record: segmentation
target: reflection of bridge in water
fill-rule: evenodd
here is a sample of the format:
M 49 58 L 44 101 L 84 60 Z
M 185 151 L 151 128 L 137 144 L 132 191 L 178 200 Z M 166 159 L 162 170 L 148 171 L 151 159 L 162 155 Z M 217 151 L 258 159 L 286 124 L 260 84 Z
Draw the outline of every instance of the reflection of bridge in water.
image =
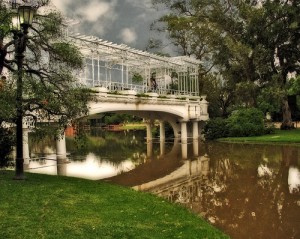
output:
M 193 160 L 188 160 L 184 161 L 183 165 L 168 175 L 150 182 L 139 185 L 134 187 L 135 189 L 143 191 L 148 191 L 165 198 L 173 202 L 188 203 L 196 198 L 200 198 L 200 189 L 203 185 L 207 184 L 207 178 L 209 171 L 209 158 L 205 156 L 200 156 Z
M 173 146 L 169 152 L 165 152 L 165 141 L 160 141 L 160 153 L 156 157 L 153 153 L 153 141 L 147 141 L 147 159 L 145 163 L 139 165 L 130 171 L 123 173 L 111 178 L 105 179 L 105 181 L 109 181 L 120 184 L 133 187 L 140 190 L 149 191 L 162 192 L 171 185 L 175 187 L 174 185 L 182 185 L 193 180 L 195 178 L 204 178 L 208 175 L 209 167 L 209 159 L 206 155 L 202 156 L 199 156 L 199 141 L 195 139 L 186 143 L 182 143 L 175 139 Z

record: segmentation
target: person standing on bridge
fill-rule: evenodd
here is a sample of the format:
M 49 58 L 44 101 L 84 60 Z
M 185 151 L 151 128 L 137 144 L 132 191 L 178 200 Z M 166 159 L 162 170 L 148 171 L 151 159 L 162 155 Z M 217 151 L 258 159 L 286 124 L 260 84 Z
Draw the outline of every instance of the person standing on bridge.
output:
M 152 91 L 156 91 L 157 87 L 156 77 L 156 73 L 152 73 L 150 80 L 151 84 L 151 87 Z

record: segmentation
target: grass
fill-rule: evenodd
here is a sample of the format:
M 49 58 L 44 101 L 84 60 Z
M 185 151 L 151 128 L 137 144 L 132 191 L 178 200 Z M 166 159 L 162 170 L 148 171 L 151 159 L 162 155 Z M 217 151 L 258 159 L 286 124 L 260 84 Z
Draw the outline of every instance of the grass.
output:
M 146 125 L 142 123 L 128 123 L 126 124 L 125 124 L 121 126 L 120 125 L 120 129 L 125 130 L 138 130 L 145 129 L 146 127 Z
M 234 137 L 222 138 L 217 141 L 226 142 L 239 142 L 258 143 L 273 143 L 288 144 L 292 143 L 296 144 L 300 144 L 300 129 L 286 130 L 282 130 L 276 129 L 274 133 L 267 135 L 248 137 Z
M 200 218 L 179 205 L 175 205 L 155 196 L 130 189 L 101 182 L 81 179 L 35 174 L 27 174 L 27 181 L 13 181 L 13 171 L 0 171 L 0 238 L 11 239 L 38 239 L 43 238 L 62 239 L 114 238 L 118 239 L 127 238 L 157 238 L 161 239 L 170 238 L 229 238 Z

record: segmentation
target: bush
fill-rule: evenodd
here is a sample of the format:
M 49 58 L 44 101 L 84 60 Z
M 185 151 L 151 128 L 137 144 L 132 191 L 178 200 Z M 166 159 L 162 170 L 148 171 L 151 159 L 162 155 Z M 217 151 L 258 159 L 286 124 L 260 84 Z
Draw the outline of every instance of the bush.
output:
M 204 131 L 205 139 L 208 140 L 213 140 L 219 138 L 227 137 L 228 135 L 227 125 L 227 121 L 225 119 L 221 118 L 216 118 L 209 120 L 204 127 Z
M 11 154 L 13 150 L 14 140 L 14 136 L 10 129 L 0 127 L 0 168 L 7 167 L 9 162 L 11 159 Z
M 262 112 L 258 109 L 254 108 L 243 109 L 237 110 L 232 113 L 228 119 L 216 118 L 211 120 L 207 122 L 204 128 L 205 139 L 209 140 L 213 140 L 218 138 L 231 137 L 238 137 L 257 136 L 262 135 L 266 133 L 270 133 L 274 130 L 271 128 L 265 128 L 264 121 L 264 116 Z
M 265 133 L 264 124 L 264 117 L 263 113 L 259 109 L 253 108 L 249 108 L 245 109 L 241 109 L 237 111 L 234 111 L 230 116 L 227 121 L 227 125 L 228 131 L 229 132 L 228 136 L 233 137 L 234 137 L 257 136 Z

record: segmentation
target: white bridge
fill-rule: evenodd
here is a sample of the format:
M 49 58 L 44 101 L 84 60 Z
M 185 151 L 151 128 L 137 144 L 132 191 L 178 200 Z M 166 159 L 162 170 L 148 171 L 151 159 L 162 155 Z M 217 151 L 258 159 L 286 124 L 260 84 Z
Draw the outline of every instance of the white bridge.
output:
M 160 124 L 160 138 L 162 141 L 165 137 L 165 122 L 167 122 L 172 126 L 175 137 L 180 139 L 182 143 L 186 143 L 189 138 L 198 139 L 201 127 L 200 123 L 209 119 L 207 108 L 208 104 L 204 96 L 199 95 L 200 87 L 198 75 L 198 70 L 201 62 L 195 59 L 184 56 L 182 57 L 165 57 L 131 48 L 125 45 L 119 45 L 91 36 L 85 36 L 78 34 L 68 33 L 69 40 L 78 46 L 85 58 L 85 69 L 81 72 L 75 72 L 79 77 L 80 84 L 93 89 L 98 97 L 96 102 L 90 102 L 88 118 L 93 119 L 99 118 L 100 114 L 108 112 L 133 114 L 144 118 L 147 123 L 147 141 L 152 140 L 152 128 L 154 120 L 159 120 Z M 63 138 L 57 142 L 57 153 L 58 157 L 65 157 L 66 153 L 65 143 L 65 139 Z M 24 155 L 25 163 L 29 156 L 28 145 L 24 145 Z M 29 136 L 25 133 L 25 138 Z
M 79 72 L 80 80 L 81 84 L 91 87 L 98 93 L 98 102 L 90 104 L 90 118 L 96 117 L 101 113 L 109 112 L 122 113 L 128 113 L 139 116 L 149 121 L 147 139 L 151 140 L 151 122 L 155 120 L 160 120 L 161 124 L 160 137 L 164 139 L 164 122 L 169 122 L 173 129 L 175 137 L 180 137 L 182 141 L 186 141 L 188 137 L 199 138 L 199 122 L 208 120 L 207 103 L 204 96 L 199 95 L 200 86 L 198 75 L 198 70 L 201 62 L 195 59 L 184 56 L 182 57 L 165 57 L 131 48 L 125 45 L 118 45 L 95 37 L 69 33 L 68 35 L 72 42 L 80 48 L 85 58 L 86 67 L 83 72 Z

